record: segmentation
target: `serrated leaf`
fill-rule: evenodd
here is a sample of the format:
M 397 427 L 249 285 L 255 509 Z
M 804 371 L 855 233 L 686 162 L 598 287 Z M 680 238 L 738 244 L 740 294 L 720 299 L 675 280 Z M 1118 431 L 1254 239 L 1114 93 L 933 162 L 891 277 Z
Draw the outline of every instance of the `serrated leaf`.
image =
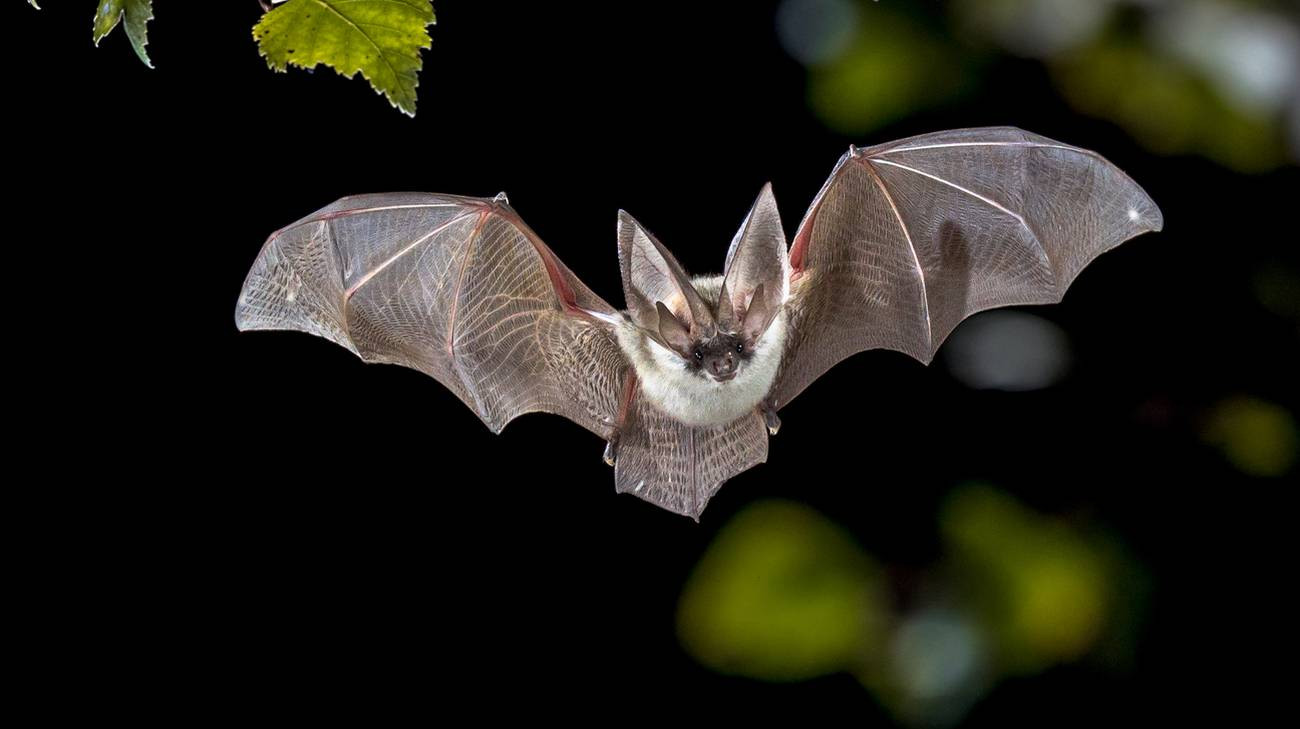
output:
M 150 0 L 100 0 L 95 16 L 93 27 L 93 40 L 96 45 L 125 17 L 125 32 L 136 54 L 147 67 L 153 67 L 145 49 L 147 42 L 147 22 L 153 18 Z
M 427 26 L 436 21 L 431 0 L 289 0 L 264 15 L 252 31 L 260 52 L 274 71 L 285 71 L 289 65 L 310 69 L 320 64 L 328 65 L 345 77 L 352 78 L 359 72 L 396 107 L 414 117 L 419 72 L 422 65 L 420 49 L 431 46 Z

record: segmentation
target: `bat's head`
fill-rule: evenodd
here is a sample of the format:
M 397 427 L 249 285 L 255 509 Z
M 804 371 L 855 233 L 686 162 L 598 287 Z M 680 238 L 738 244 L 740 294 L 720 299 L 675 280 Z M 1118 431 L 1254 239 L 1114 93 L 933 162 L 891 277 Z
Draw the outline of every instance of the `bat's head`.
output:
M 788 294 L 789 267 L 785 238 L 770 185 L 766 185 L 730 245 L 723 275 L 691 279 L 669 251 L 627 213 L 619 211 L 619 253 L 624 290 L 631 318 L 647 335 L 680 357 L 685 369 L 716 382 L 728 382 L 740 376 L 766 341 L 763 336 L 779 313 Z

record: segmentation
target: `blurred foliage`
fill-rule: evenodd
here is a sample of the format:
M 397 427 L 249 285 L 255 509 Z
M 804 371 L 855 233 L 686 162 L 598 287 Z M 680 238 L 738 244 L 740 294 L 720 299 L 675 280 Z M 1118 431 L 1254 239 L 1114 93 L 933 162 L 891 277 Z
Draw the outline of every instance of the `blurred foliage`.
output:
M 956 97 L 970 88 L 974 69 L 952 48 L 906 17 L 880 12 L 859 25 L 845 48 L 828 62 L 810 67 L 808 92 L 809 104 L 820 119 L 834 130 L 849 135 L 859 135 L 902 118 L 915 111 Z
M 1100 551 L 1064 523 L 1046 519 L 1025 509 L 1009 496 L 986 486 L 970 486 L 954 492 L 940 514 L 941 529 L 986 625 L 992 629 L 1000 663 L 1016 673 L 1037 672 L 1057 662 L 1079 659 L 1098 639 L 1112 600 Z
M 881 643 L 887 610 L 879 568 L 861 551 L 847 534 L 813 510 L 789 501 L 757 502 L 725 526 L 685 586 L 679 609 L 680 636 L 687 649 L 702 663 L 718 671 L 777 681 L 809 678 L 859 665 Z
M 1253 277 L 1253 287 L 1256 299 L 1266 309 L 1273 314 L 1300 322 L 1300 273 L 1280 263 L 1274 262 L 1264 266 Z
M 1241 171 L 1264 171 L 1280 163 L 1286 152 L 1280 126 L 1270 117 L 1257 115 L 1231 104 L 1204 76 L 1169 58 L 1153 54 L 1140 45 L 1119 41 L 1105 41 L 1066 56 L 1054 66 L 1059 87 L 1072 105 L 1086 113 L 1121 123 L 1141 144 L 1160 154 L 1182 154 L 1199 153 Z
M 145 50 L 147 43 L 147 22 L 153 18 L 151 0 L 100 0 L 93 24 L 93 40 L 96 45 L 123 20 L 125 32 L 136 54 L 145 65 L 152 68 L 152 64 Z
M 1264 171 L 1288 163 L 1300 159 L 1300 26 L 1294 8 L 1288 13 L 1265 4 L 1227 0 L 1146 1 L 1131 0 L 949 0 L 938 14 L 928 4 L 858 0 L 786 0 L 777 16 L 778 33 L 788 52 L 808 67 L 809 106 L 829 128 L 857 137 L 912 113 L 956 100 L 987 82 L 988 61 L 998 53 L 1037 60 L 1045 66 L 1064 99 L 1083 113 L 1111 120 L 1127 129 L 1140 143 L 1161 154 L 1199 154 L 1241 171 Z M 805 16 L 816 11 L 840 19 L 837 23 L 815 23 Z
M 993 42 L 1014 54 L 1027 57 L 1044 58 L 1073 48 L 1100 32 L 1115 4 L 1112 0 L 950 0 L 952 24 L 961 31 Z
M 678 627 L 683 646 L 701 663 L 720 672 L 771 681 L 806 679 L 841 671 L 851 672 L 902 721 L 919 725 L 948 725 L 958 720 L 1001 677 L 1037 672 L 1054 665 L 1086 658 L 1120 671 L 1128 664 L 1125 652 L 1143 609 L 1145 574 L 1116 538 L 1094 524 L 1069 522 L 1033 512 L 1005 493 L 984 484 L 954 489 L 940 511 L 938 528 L 944 544 L 944 557 L 915 580 L 927 588 L 903 601 L 881 567 L 842 530 L 812 509 L 787 502 L 768 501 L 753 503 L 725 525 L 686 584 L 680 601 Z
M 1206 442 L 1218 447 L 1231 464 L 1246 474 L 1262 477 L 1277 477 L 1287 474 L 1295 465 L 1300 454 L 1300 435 L 1295 418 L 1283 407 L 1260 399 L 1247 397 L 1233 397 L 1218 403 L 1211 412 L 1202 431 L 1202 437 Z

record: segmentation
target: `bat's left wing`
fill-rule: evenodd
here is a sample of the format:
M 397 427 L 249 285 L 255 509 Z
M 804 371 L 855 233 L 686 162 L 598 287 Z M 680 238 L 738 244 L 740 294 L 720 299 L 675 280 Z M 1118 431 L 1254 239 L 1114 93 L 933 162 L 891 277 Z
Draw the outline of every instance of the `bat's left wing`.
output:
M 800 223 L 791 251 L 788 346 L 768 404 L 782 408 L 831 366 L 854 353 L 873 348 L 895 349 L 928 363 L 943 340 L 962 319 L 978 311 L 1000 306 L 1057 302 L 1079 271 L 1098 255 L 1143 232 L 1162 229 L 1162 212 L 1138 185 L 1100 155 L 1010 127 L 942 131 L 845 153 Z
M 520 414 L 540 411 L 562 415 L 606 439 L 615 428 L 627 365 L 609 330 L 616 311 L 590 291 L 519 218 L 500 195 L 492 200 L 417 192 L 346 197 L 271 235 L 247 276 L 237 307 L 235 320 L 240 329 L 292 329 L 322 336 L 352 351 L 366 361 L 399 364 L 430 374 L 459 397 L 495 433 Z

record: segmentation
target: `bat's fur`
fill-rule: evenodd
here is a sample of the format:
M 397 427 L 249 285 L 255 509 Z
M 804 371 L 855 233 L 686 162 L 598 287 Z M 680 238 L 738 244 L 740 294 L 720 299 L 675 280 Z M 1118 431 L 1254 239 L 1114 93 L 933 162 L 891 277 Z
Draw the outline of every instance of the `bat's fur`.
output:
M 619 346 L 635 369 L 642 396 L 666 414 L 688 425 L 713 425 L 729 423 L 757 407 L 770 390 L 777 374 L 785 344 L 786 314 L 783 307 L 753 348 L 753 355 L 741 363 L 733 380 L 718 382 L 693 370 L 680 355 L 656 342 L 630 320 L 621 321 L 615 329 Z M 691 284 L 711 307 L 716 307 L 723 276 L 693 277 Z

